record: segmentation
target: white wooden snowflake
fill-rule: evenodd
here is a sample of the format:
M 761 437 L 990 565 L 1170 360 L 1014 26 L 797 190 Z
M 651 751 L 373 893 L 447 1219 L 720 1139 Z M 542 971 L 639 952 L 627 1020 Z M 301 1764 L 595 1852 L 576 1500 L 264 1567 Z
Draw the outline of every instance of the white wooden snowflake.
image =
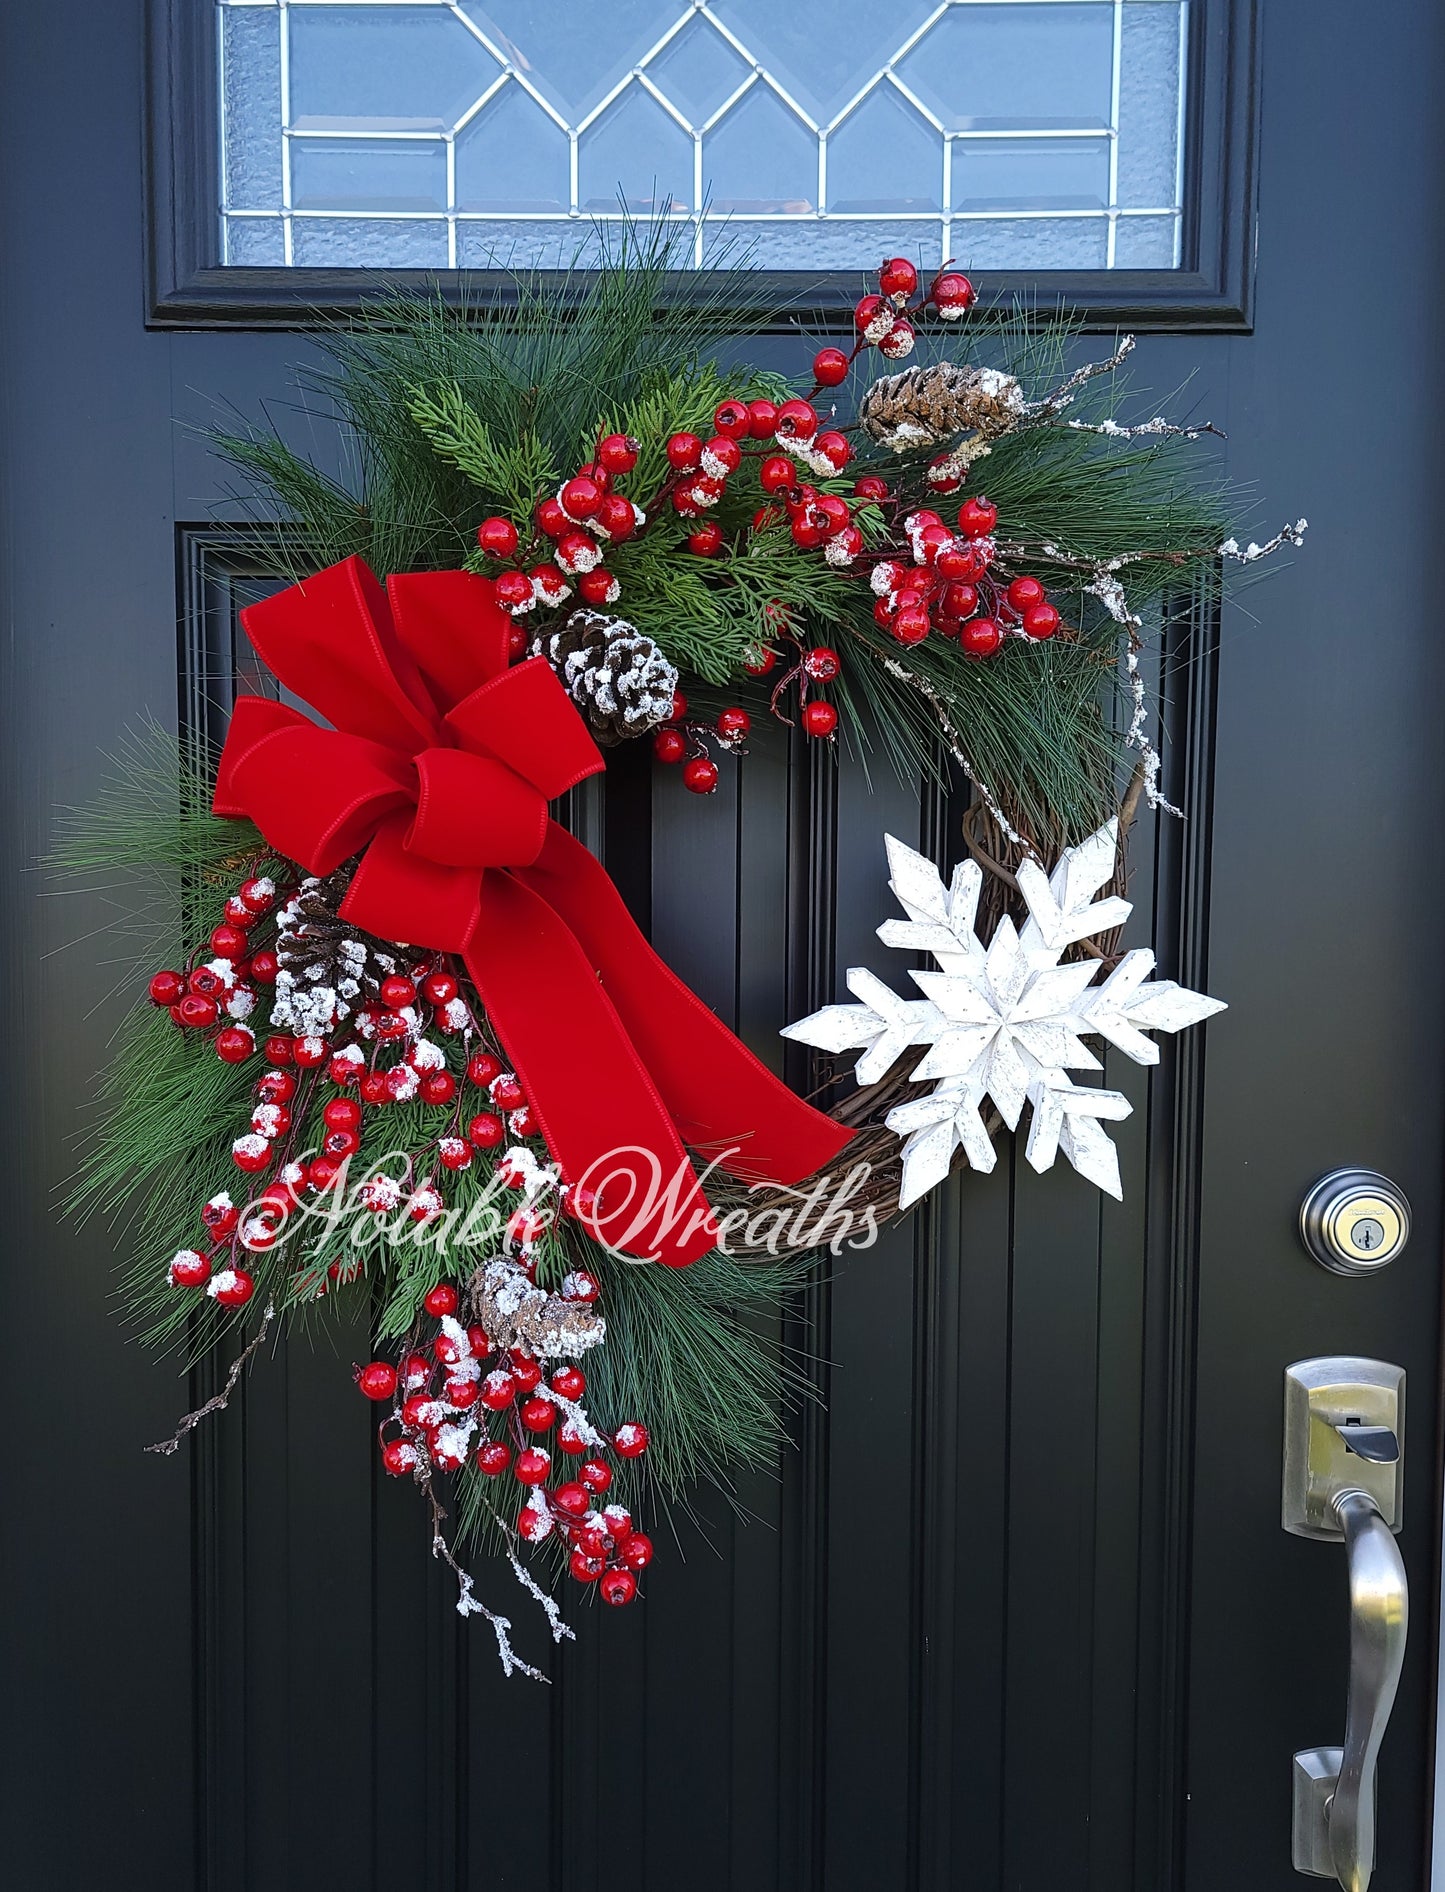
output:
M 1118 823 L 1112 822 L 1062 855 L 1051 876 L 1029 860 L 1017 872 L 1029 917 L 1021 930 L 1005 915 L 986 947 L 974 931 L 983 875 L 973 861 L 958 865 L 947 888 L 933 863 L 890 836 L 886 841 L 893 891 L 909 918 L 884 922 L 878 936 L 889 946 L 930 953 L 940 969 L 910 973 L 924 998 L 902 999 L 862 967 L 849 970 L 846 983 L 860 1003 L 832 1005 L 786 1028 L 783 1035 L 835 1053 L 859 1048 L 855 1073 L 861 1085 L 877 1081 L 912 1046 L 928 1047 L 910 1078 L 937 1081 L 931 1093 L 890 1110 L 885 1123 L 904 1140 L 901 1206 L 906 1208 L 947 1177 L 958 1147 L 976 1170 L 990 1171 L 998 1159 L 981 1110 L 990 1101 L 1011 1130 L 1018 1127 L 1025 1101 L 1032 1107 L 1026 1157 L 1036 1172 L 1049 1169 L 1060 1150 L 1077 1171 L 1112 1196 L 1122 1197 L 1116 1148 L 1102 1125 L 1129 1116 L 1132 1107 L 1122 1093 L 1074 1083 L 1067 1072 L 1103 1068 L 1084 1038 L 1100 1036 L 1138 1064 L 1158 1063 L 1160 1050 L 1147 1031 L 1178 1031 L 1226 1008 L 1222 1002 L 1150 976 L 1156 961 L 1148 949 L 1130 950 L 1100 984 L 1095 960 L 1060 963 L 1067 947 L 1122 925 L 1132 905 L 1121 897 L 1094 898 L 1113 876 Z

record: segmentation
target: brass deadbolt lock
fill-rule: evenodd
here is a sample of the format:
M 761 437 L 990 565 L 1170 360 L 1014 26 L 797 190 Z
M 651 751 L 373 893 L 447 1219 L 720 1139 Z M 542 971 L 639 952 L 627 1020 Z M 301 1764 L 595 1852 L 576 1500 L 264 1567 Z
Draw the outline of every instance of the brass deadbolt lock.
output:
M 1405 1245 L 1410 1233 L 1410 1206 L 1403 1192 L 1385 1176 L 1371 1170 L 1350 1168 L 1331 1172 L 1315 1183 L 1300 1208 L 1300 1232 L 1306 1249 L 1322 1266 L 1338 1274 L 1353 1276 L 1374 1274 L 1396 1258 Z

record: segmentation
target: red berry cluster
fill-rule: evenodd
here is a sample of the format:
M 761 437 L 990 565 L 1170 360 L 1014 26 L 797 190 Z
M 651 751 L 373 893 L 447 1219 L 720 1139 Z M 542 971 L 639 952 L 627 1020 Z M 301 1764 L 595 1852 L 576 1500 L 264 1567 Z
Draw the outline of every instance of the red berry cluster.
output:
M 578 595 L 590 606 L 603 606 L 615 603 L 621 591 L 616 577 L 604 563 L 607 548 L 630 538 L 646 523 L 644 510 L 615 488 L 615 481 L 635 469 L 640 449 L 638 441 L 614 432 L 599 438 L 592 461 L 579 467 L 554 495 L 543 499 L 535 508 L 535 534 L 525 553 L 530 558 L 544 551 L 549 540 L 551 555 L 527 567 L 512 563 L 522 551 L 521 536 L 512 521 L 496 515 L 483 521 L 476 534 L 482 554 L 507 566 L 494 579 L 495 600 L 516 619 L 538 606 L 560 606 L 571 594 L 573 580 Z M 520 629 L 513 633 L 514 656 L 524 652 L 527 640 Z
M 348 1163 L 361 1152 L 367 1119 L 397 1103 L 419 1103 L 451 1112 L 433 1141 L 410 1157 L 403 1179 L 380 1173 L 361 1182 L 358 1204 L 380 1215 L 397 1212 L 420 1224 L 433 1221 L 446 1207 L 431 1170 L 460 1171 L 486 1156 L 504 1186 L 526 1191 L 526 1199 L 504 1224 L 507 1247 L 527 1267 L 551 1220 L 534 1202 L 550 1176 L 527 1145 L 541 1135 L 536 1114 L 518 1077 L 490 1050 L 477 1046 L 478 1022 L 457 977 L 437 955 L 374 983 L 374 994 L 319 1035 L 272 1032 L 259 1046 L 266 1068 L 254 1084 L 249 1126 L 231 1145 L 232 1162 L 247 1176 L 273 1175 L 255 1199 L 238 1208 L 227 1191 L 214 1196 L 200 1212 L 206 1245 L 180 1251 L 168 1266 L 173 1286 L 204 1290 L 224 1306 L 242 1306 L 255 1290 L 246 1260 L 275 1246 L 296 1206 L 341 1184 Z M 227 920 L 210 935 L 209 949 L 218 956 L 184 973 L 163 970 L 150 980 L 150 997 L 187 1028 L 212 1031 L 218 1056 L 238 1064 L 258 1052 L 256 1035 L 248 1025 L 219 1021 L 252 1011 L 258 986 L 275 985 L 279 972 L 274 949 L 252 950 L 241 908 L 253 925 L 276 905 L 273 883 L 253 878 L 226 903 Z M 332 1282 L 356 1278 L 360 1261 L 313 1270 L 301 1291 L 320 1296 Z M 320 1102 L 320 1147 L 302 1140 Z M 431 1032 L 462 1041 L 464 1065 Z M 568 1211 L 580 1219 L 587 1207 L 563 1193 Z
M 918 270 L 908 258 L 894 257 L 882 263 L 879 273 L 879 292 L 866 295 L 855 305 L 853 321 L 857 339 L 849 356 L 836 348 L 825 348 L 815 356 L 813 370 L 817 387 L 836 386 L 845 379 L 855 357 L 867 347 L 875 347 L 889 361 L 906 358 L 913 351 L 917 337 L 913 318 L 931 308 L 946 322 L 964 316 L 976 300 L 976 293 L 968 278 L 950 269 L 947 264 L 936 274 L 922 298 L 915 302 L 919 286 Z
M 875 620 L 905 646 L 923 642 L 932 631 L 957 642 L 968 657 L 985 658 L 996 652 L 1007 634 L 1040 642 L 1054 635 L 1061 621 L 1038 579 L 1023 575 L 1000 585 L 990 573 L 997 553 L 992 535 L 998 509 L 980 495 L 965 500 L 958 512 L 958 532 L 952 531 L 935 511 L 921 510 L 908 514 L 903 523 L 912 557 L 910 564 L 895 556 L 881 559 L 871 570 Z
M 637 1593 L 637 1575 L 653 1558 L 653 1546 L 620 1504 L 601 1504 L 615 1476 L 603 1452 L 608 1449 L 623 1459 L 639 1459 L 649 1444 L 646 1428 L 637 1422 L 624 1423 L 604 1442 L 581 1405 L 587 1378 L 576 1363 L 557 1364 L 544 1376 L 544 1364 L 523 1350 L 496 1348 L 480 1324 L 462 1325 L 458 1290 L 449 1283 L 439 1283 L 425 1296 L 425 1310 L 440 1323 L 429 1352 L 413 1351 L 398 1366 L 376 1359 L 356 1372 L 358 1388 L 372 1401 L 394 1403 L 379 1431 L 383 1466 L 393 1476 L 460 1472 L 470 1459 L 481 1476 L 498 1480 L 508 1473 L 527 1492 L 514 1525 L 521 1540 L 533 1546 L 554 1537 L 568 1549 L 570 1575 L 584 1583 L 597 1582 L 605 1601 L 616 1606 L 630 1602 Z M 600 1291 L 594 1276 L 575 1270 L 562 1284 L 563 1299 L 594 1303 Z M 544 1442 L 550 1433 L 559 1454 L 579 1460 L 575 1475 L 553 1483 L 553 1453 Z

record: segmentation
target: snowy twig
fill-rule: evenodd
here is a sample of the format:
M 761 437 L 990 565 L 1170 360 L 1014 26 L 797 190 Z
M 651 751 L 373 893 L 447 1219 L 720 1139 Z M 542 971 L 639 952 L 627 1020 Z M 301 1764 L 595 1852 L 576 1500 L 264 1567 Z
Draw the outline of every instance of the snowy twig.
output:
M 1181 426 L 1170 423 L 1159 415 L 1145 422 L 1126 426 L 1109 419 L 1094 423 L 1072 419 L 1064 424 L 1070 429 L 1120 440 L 1130 440 L 1142 436 L 1168 437 L 1193 440 L 1209 434 L 1222 439 L 1228 437 L 1211 423 L 1203 423 L 1196 426 Z
M 145 1448 L 148 1452 L 169 1456 L 176 1452 L 183 1438 L 211 1414 L 226 1408 L 248 1361 L 264 1342 L 275 1313 L 274 1303 L 268 1303 L 264 1311 L 262 1322 L 257 1332 L 232 1363 L 222 1390 L 181 1420 L 174 1435 L 167 1440 L 155 1443 Z
M 508 1559 L 517 1580 L 541 1606 L 548 1619 L 554 1642 L 559 1642 L 564 1639 L 575 1640 L 575 1633 L 562 1617 L 560 1607 L 555 1598 L 541 1588 L 522 1564 L 514 1552 L 508 1550 Z
M 427 1497 L 432 1523 L 432 1554 L 447 1563 L 457 1578 L 459 1590 L 457 1611 L 464 1617 L 474 1614 L 481 1614 L 492 1626 L 504 1675 L 509 1677 L 515 1670 L 542 1683 L 550 1683 L 550 1678 L 518 1656 L 510 1643 L 511 1620 L 490 1611 L 474 1594 L 474 1579 L 458 1561 L 446 1539 L 443 1528 L 447 1513 L 436 1496 L 429 1466 L 419 1459 L 416 1476 Z
M 1117 369 L 1134 349 L 1135 336 L 1125 335 L 1121 339 L 1113 355 L 1099 362 L 1088 363 L 1075 370 L 1052 394 L 1027 406 L 1025 425 L 1038 425 L 1047 423 L 1072 403 L 1075 396 L 1089 381 Z
M 885 656 L 882 660 L 885 670 L 919 692 L 931 705 L 939 721 L 950 753 L 979 794 L 995 822 L 1006 837 L 1017 845 L 1027 848 L 1028 844 L 1023 836 L 1011 825 L 995 797 L 964 752 L 960 736 L 944 701 L 928 682 L 892 657 Z

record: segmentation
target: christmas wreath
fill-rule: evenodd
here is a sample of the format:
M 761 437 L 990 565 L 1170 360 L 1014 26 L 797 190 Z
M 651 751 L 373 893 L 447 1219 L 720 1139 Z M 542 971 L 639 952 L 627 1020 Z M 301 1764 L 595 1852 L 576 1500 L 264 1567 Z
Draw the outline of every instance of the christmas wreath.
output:
M 203 1350 L 230 1327 L 245 1337 L 221 1388 L 159 1451 L 225 1404 L 277 1323 L 354 1296 L 371 1308 L 376 1356 L 354 1372 L 376 1418 L 382 1465 L 425 1495 L 433 1549 L 457 1574 L 459 1609 L 491 1620 L 505 1668 L 536 1675 L 459 1560 L 462 1543 L 500 1551 L 559 1639 L 572 1634 L 549 1580 L 562 1572 L 624 1606 L 653 1557 L 648 1510 L 773 1455 L 797 1373 L 756 1320 L 793 1292 L 841 1227 L 868 1234 L 962 1165 L 990 1169 L 999 1132 L 1028 1120 L 1027 1160 L 1044 1169 L 1057 1155 L 1117 1195 L 1118 1165 L 1104 1127 L 1128 1102 L 1068 1074 L 1099 1067 L 1098 1039 L 1152 1063 L 1151 1030 L 1178 1030 L 1220 1007 L 1151 975 L 1152 955 L 1119 952 L 1125 835 L 1140 801 L 1163 805 L 1140 654 L 1169 599 L 1300 535 L 1304 522 L 1244 551 L 1226 534 L 1224 494 L 1185 465 L 1208 425 L 1118 419 L 1129 342 L 1068 372 L 1069 322 L 1019 309 L 979 311 L 968 279 L 891 259 L 855 309 L 853 347 L 822 346 L 799 381 L 718 362 L 729 292 L 659 315 L 665 243 L 568 284 L 519 281 L 509 307 L 469 313 L 436 298 L 383 300 L 328 340 L 329 366 L 309 379 L 351 458 L 338 479 L 263 430 L 216 437 L 260 498 L 258 527 L 292 584 L 242 614 L 275 693 L 239 697 L 219 756 L 152 736 L 133 743 L 104 802 L 71 818 L 59 855 L 65 870 L 158 869 L 176 922 L 112 1062 L 69 1206 L 126 1213 L 135 1254 L 127 1300 L 146 1336 Z M 972 788 L 963 859 L 951 874 L 889 837 L 890 884 L 905 914 L 879 929 L 886 944 L 933 958 L 908 999 L 862 968 L 847 973 L 851 994 L 785 1034 L 855 1063 L 859 1087 L 826 1113 L 787 1089 L 656 957 L 600 864 L 551 812 L 622 743 L 641 740 L 702 799 L 743 759 L 760 716 L 917 776 L 956 770 Z

